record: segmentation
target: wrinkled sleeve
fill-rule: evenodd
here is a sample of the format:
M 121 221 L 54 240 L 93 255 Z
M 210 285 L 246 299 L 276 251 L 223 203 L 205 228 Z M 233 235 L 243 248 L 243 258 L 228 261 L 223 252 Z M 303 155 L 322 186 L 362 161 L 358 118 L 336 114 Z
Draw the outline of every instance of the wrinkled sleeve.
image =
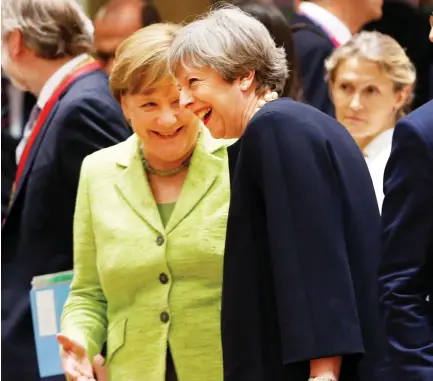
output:
M 86 347 L 91 358 L 99 353 L 106 338 L 107 319 L 106 315 L 107 303 L 101 286 L 97 268 L 97 254 L 92 223 L 91 206 L 89 191 L 90 174 L 88 172 L 87 159 L 85 159 L 82 167 L 78 189 L 74 221 L 74 275 L 69 296 L 64 307 L 61 324 L 63 333 L 78 341 Z
M 433 157 L 431 153 L 433 149 L 420 131 L 407 120 L 403 120 L 397 125 L 394 135 L 392 152 L 385 173 L 385 198 L 382 215 L 383 225 L 383 250 L 380 274 L 380 282 L 382 290 L 382 305 L 384 312 L 390 350 L 396 369 L 402 380 L 433 380 L 433 343 L 432 306 L 426 299 L 430 291 L 426 279 L 432 274 L 425 271 L 431 263 L 431 256 L 433 220 Z
M 242 148 L 243 154 L 248 163 L 253 181 L 262 193 L 266 212 L 268 235 L 275 291 L 276 295 L 284 362 L 289 363 L 336 356 L 352 356 L 357 360 L 364 351 L 360 324 L 348 256 L 345 233 L 345 220 L 343 214 L 343 194 L 339 181 L 339 174 L 332 160 L 331 149 L 315 131 L 315 126 L 292 125 L 286 113 L 270 112 L 261 115 L 252 121 L 245 132 Z

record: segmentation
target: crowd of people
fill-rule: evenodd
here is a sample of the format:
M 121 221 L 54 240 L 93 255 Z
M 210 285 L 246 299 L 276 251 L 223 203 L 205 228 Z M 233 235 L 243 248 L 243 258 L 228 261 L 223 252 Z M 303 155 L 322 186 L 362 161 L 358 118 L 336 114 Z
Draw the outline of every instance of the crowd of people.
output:
M 75 0 L 1 0 L 2 72 L 2 380 L 40 381 L 29 298 L 30 283 L 35 276 L 73 269 L 73 278 L 57 336 L 65 376 L 72 381 L 433 381 L 433 63 L 380 26 L 387 5 L 381 0 L 316 0 L 299 2 L 290 21 L 275 5 L 260 0 L 236 0 L 219 5 L 185 26 L 162 21 L 155 7 L 141 0 L 109 1 L 91 21 Z M 433 14 L 425 17 L 412 3 L 411 8 L 419 17 L 421 38 L 433 41 Z M 64 381 L 63 374 L 43 380 Z

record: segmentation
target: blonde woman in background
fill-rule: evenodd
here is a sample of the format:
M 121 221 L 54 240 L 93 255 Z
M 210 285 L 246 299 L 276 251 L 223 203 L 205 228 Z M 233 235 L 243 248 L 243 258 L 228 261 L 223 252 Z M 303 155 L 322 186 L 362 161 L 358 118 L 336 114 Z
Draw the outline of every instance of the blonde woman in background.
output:
M 383 179 L 385 167 L 391 151 L 392 137 L 395 124 L 408 111 L 413 98 L 413 90 L 416 78 L 416 72 L 414 66 L 401 46 L 392 37 L 376 32 L 362 32 L 335 50 L 325 63 L 330 90 L 335 106 L 337 120 L 343 124 L 353 137 L 364 154 L 373 182 L 380 210 L 384 199 L 383 186 Z

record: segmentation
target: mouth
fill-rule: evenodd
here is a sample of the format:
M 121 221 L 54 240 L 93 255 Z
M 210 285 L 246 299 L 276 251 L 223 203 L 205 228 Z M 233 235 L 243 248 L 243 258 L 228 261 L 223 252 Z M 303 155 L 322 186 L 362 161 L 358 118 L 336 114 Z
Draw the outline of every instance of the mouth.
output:
M 358 117 L 353 116 L 350 116 L 346 117 L 346 121 L 347 120 L 351 122 L 358 123 L 365 121 L 363 119 Z
M 206 125 L 209 121 L 211 117 L 212 112 L 212 108 L 210 107 L 206 107 L 196 112 L 196 114 L 201 121 Z
M 170 132 L 162 132 L 154 131 L 152 130 L 151 132 L 160 138 L 163 139 L 167 140 L 172 139 L 176 137 L 180 134 L 184 127 L 183 125 L 175 130 Z

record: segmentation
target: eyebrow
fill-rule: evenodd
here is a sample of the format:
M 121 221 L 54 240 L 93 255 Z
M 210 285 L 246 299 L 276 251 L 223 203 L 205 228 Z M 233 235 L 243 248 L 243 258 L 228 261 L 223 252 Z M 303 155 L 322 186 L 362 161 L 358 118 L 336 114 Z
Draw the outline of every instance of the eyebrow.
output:
M 149 96 L 153 94 L 157 89 L 156 88 L 152 88 L 141 92 L 141 94 L 139 95 Z

